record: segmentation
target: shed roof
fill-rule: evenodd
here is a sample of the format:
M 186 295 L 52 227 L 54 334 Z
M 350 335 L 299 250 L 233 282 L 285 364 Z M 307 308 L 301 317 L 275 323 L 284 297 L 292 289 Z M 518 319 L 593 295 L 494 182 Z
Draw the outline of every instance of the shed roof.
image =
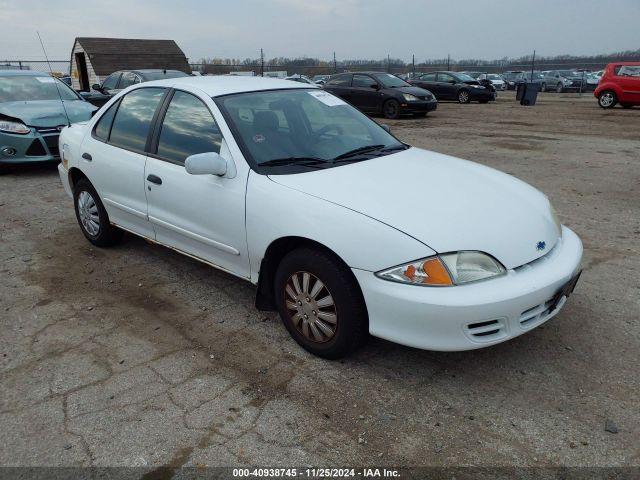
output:
M 96 74 L 103 76 L 119 70 L 150 69 L 180 70 L 190 74 L 191 70 L 186 57 L 175 41 L 169 40 L 81 37 L 77 37 L 75 41 L 81 45 Z

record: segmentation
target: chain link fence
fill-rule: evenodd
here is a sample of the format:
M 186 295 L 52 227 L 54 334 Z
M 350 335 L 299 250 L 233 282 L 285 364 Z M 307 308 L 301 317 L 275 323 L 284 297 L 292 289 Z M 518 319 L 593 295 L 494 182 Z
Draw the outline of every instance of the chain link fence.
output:
M 47 72 L 45 73 L 53 72 L 54 75 L 60 77 L 70 75 L 70 60 L 53 60 L 49 62 L 45 60 L 0 60 L 0 70 L 30 70 L 40 72 Z

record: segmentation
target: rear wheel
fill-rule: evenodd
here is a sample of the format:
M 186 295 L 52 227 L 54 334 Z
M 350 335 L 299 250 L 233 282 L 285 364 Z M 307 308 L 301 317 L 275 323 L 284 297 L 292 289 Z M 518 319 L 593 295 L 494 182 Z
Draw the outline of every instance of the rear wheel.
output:
M 468 90 L 464 89 L 463 89 L 458 92 L 458 102 L 462 104 L 465 104 L 470 103 L 470 94 Z
M 82 231 L 86 238 L 93 244 L 100 247 L 106 247 L 111 246 L 121 241 L 123 235 L 123 231 L 110 224 L 108 215 L 95 189 L 87 179 L 83 178 L 78 181 L 74 188 L 74 202 L 76 217 Z
M 383 108 L 383 114 L 385 118 L 390 119 L 397 119 L 400 114 L 400 105 L 398 101 L 393 99 L 389 99 L 384 103 Z
M 542 83 L 541 86 L 541 87 L 540 91 L 542 92 L 546 92 L 546 83 Z
M 296 342 L 309 352 L 322 357 L 332 359 L 339 358 L 353 351 L 365 341 L 368 335 L 368 324 L 365 304 L 357 282 L 347 267 L 338 259 L 329 253 L 318 249 L 304 247 L 291 252 L 284 257 L 277 270 L 274 283 L 276 303 L 284 325 Z
M 600 93 L 598 97 L 598 102 L 599 106 L 606 109 L 614 107 L 617 103 L 617 98 L 615 92 L 608 90 Z

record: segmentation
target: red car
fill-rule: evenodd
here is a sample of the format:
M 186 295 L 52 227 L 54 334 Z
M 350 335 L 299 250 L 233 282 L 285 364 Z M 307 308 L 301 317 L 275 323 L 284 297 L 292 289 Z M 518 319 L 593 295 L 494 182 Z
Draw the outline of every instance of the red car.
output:
M 612 108 L 618 103 L 625 108 L 630 108 L 635 105 L 640 105 L 640 62 L 621 62 L 617 63 L 612 63 L 607 65 L 597 87 L 594 92 L 599 104 L 603 108 Z

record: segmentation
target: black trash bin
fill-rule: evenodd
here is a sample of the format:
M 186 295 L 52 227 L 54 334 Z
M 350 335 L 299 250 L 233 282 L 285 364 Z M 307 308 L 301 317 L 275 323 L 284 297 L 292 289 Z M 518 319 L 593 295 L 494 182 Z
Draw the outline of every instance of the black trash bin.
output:
M 517 91 L 516 100 L 520 101 L 520 104 L 526 106 L 531 106 L 535 105 L 540 87 L 539 83 L 529 82 L 518 84 Z

